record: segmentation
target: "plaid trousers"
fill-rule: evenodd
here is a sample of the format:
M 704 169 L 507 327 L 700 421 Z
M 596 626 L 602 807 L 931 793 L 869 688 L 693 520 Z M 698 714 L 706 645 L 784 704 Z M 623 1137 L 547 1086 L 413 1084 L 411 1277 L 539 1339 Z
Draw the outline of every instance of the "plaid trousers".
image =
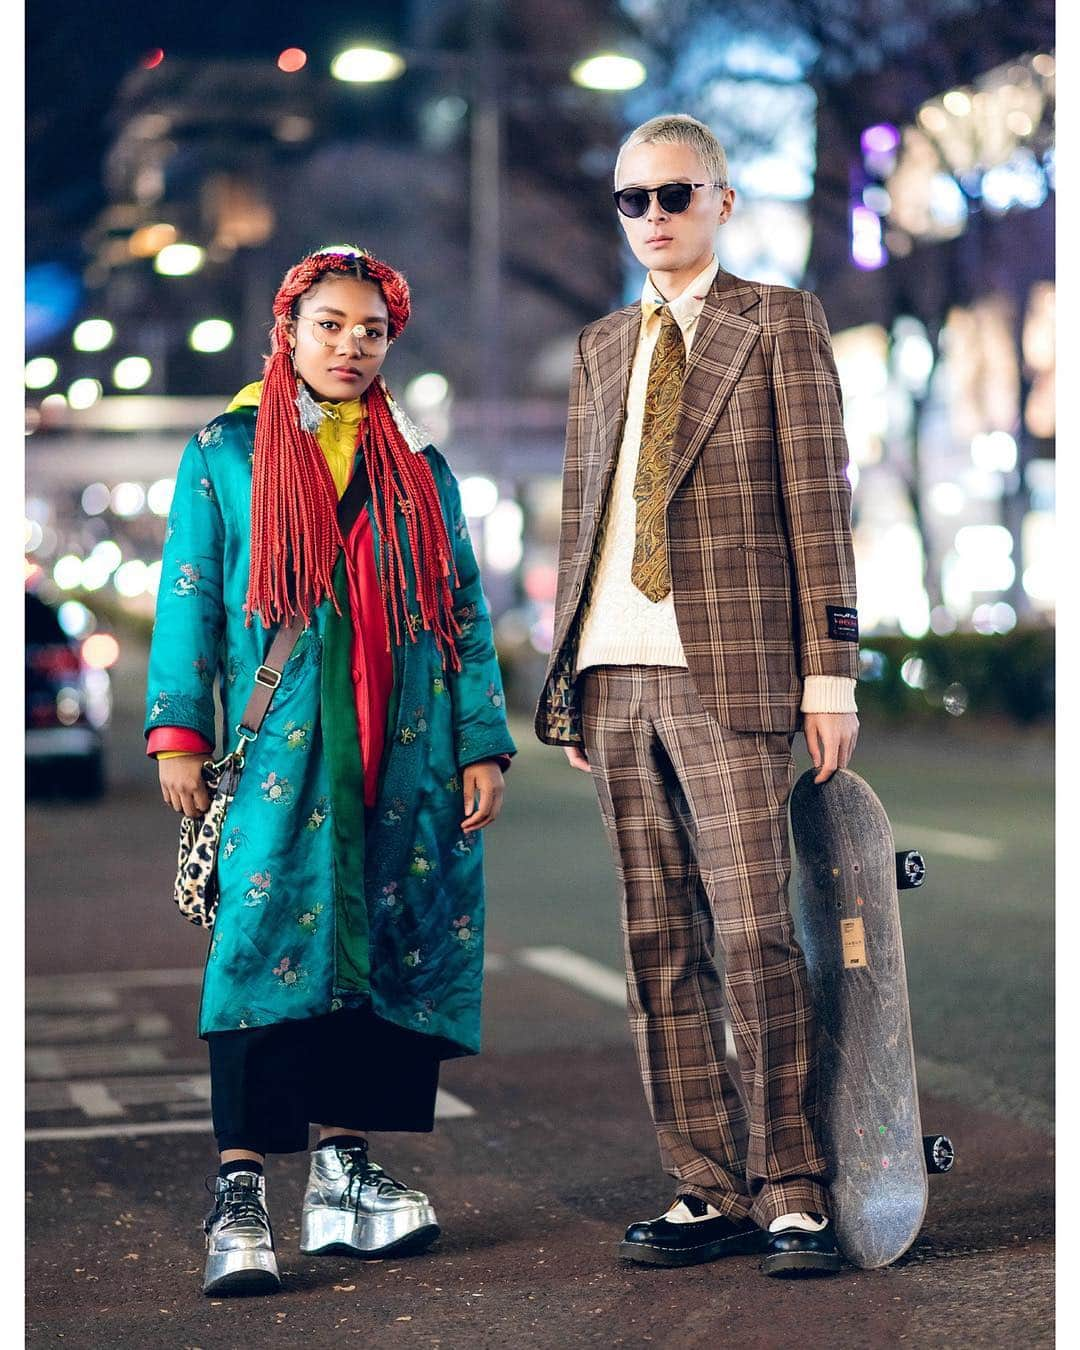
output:
M 752 1217 L 762 1228 L 785 1212 L 826 1212 L 826 1163 L 815 1140 L 816 1088 L 815 1020 L 786 896 L 790 870 L 786 807 L 794 775 L 790 734 L 725 730 L 705 711 L 686 669 L 640 665 L 590 667 L 580 679 L 584 741 L 624 896 L 623 921 L 630 1025 L 664 1168 L 678 1182 L 677 1193 L 697 1196 L 734 1218 Z M 725 1003 L 737 1054 L 741 1096 L 725 1059 Z M 725 967 L 722 981 L 712 958 L 718 942 Z

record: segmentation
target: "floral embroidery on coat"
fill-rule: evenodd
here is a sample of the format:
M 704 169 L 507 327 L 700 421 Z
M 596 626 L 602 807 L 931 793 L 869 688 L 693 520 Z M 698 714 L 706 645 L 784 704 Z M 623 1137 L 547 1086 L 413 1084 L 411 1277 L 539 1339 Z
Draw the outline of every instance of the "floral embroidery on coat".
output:
M 421 948 L 416 948 L 407 952 L 403 958 L 403 963 L 407 968 L 414 969 L 422 964 Z
M 219 423 L 215 422 L 202 428 L 196 435 L 196 441 L 201 449 L 213 448 L 219 446 L 222 440 L 222 429 Z
M 329 797 L 323 796 L 317 800 L 306 822 L 305 827 L 308 831 L 315 831 L 319 829 L 328 817 L 330 806 Z
M 306 971 L 301 967 L 292 965 L 290 957 L 286 955 L 280 958 L 278 965 L 273 968 L 272 972 L 279 980 L 282 985 L 288 987 L 295 987 L 301 984 L 306 978 Z
M 471 950 L 476 947 L 479 939 L 478 934 L 473 926 L 469 915 L 463 915 L 453 920 L 451 930 L 452 935 L 457 941 L 460 946 L 467 950 Z
M 214 671 L 205 655 L 200 654 L 196 660 L 192 663 L 194 669 L 200 681 L 204 686 L 212 687 L 214 679 Z
M 199 595 L 198 582 L 201 578 L 201 572 L 198 566 L 190 563 L 180 563 L 179 568 L 180 575 L 175 581 L 173 591 L 179 597 Z
M 290 720 L 284 724 L 283 729 L 288 749 L 293 751 L 300 750 L 306 751 L 309 746 L 309 735 L 313 723 L 309 721 L 299 725 Z
M 276 771 L 271 771 L 260 785 L 263 791 L 263 800 L 280 805 L 287 805 L 292 798 L 293 792 L 291 784 L 286 778 L 279 777 Z
M 378 903 L 380 911 L 391 920 L 397 919 L 404 911 L 404 903 L 398 892 L 398 883 L 392 881 L 383 887 Z
M 390 825 L 399 823 L 403 818 L 403 814 L 406 809 L 406 804 L 401 798 L 394 798 L 391 802 L 390 806 L 383 816 L 383 823 Z
M 256 872 L 247 877 L 251 885 L 245 893 L 245 907 L 254 907 L 263 903 L 270 899 L 270 888 L 272 881 L 271 872 Z
M 413 855 L 409 865 L 409 873 L 423 880 L 433 871 L 433 863 L 426 856 L 426 846 L 416 845 L 412 849 Z
M 502 707 L 503 703 L 503 696 L 501 691 L 497 690 L 495 684 L 490 682 L 486 692 L 487 696 L 493 707 L 498 708 Z
M 243 832 L 240 827 L 234 827 L 229 833 L 225 841 L 223 848 L 223 855 L 227 860 L 241 846 L 248 843 L 247 837 Z
M 309 934 L 313 934 L 317 932 L 317 919 L 324 909 L 324 905 L 320 903 L 297 916 L 297 923 L 303 930 Z

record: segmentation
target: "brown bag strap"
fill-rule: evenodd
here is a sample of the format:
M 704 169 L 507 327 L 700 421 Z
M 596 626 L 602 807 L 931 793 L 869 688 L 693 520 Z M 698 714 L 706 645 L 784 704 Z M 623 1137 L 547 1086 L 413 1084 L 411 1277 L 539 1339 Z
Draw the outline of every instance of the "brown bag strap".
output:
M 281 625 L 272 640 L 263 662 L 255 672 L 255 682 L 240 721 L 235 730 L 241 739 L 237 747 L 238 751 L 243 749 L 243 742 L 255 739 L 269 708 L 274 693 L 281 681 L 283 671 L 304 628 L 303 620 L 297 617 L 287 625 Z M 369 479 L 365 461 L 361 455 L 346 489 L 338 504 L 337 517 L 342 538 L 347 541 L 370 491 Z

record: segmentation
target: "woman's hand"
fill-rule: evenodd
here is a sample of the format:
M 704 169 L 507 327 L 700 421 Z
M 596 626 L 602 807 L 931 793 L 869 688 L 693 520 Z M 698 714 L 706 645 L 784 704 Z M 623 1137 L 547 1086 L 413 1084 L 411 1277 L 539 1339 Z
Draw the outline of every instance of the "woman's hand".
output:
M 192 817 L 203 816 L 209 807 L 210 796 L 201 774 L 201 767 L 210 757 L 204 753 L 178 755 L 158 760 L 159 776 L 163 800 L 177 811 Z
M 855 713 L 806 713 L 804 717 L 804 731 L 807 747 L 815 768 L 819 771 L 813 780 L 815 784 L 823 783 L 831 777 L 837 768 L 847 768 L 854 753 L 859 731 L 859 719 Z
M 496 760 L 483 760 L 467 766 L 462 772 L 464 803 L 466 815 L 461 824 L 462 832 L 469 833 L 481 829 L 495 820 L 501 811 L 504 791 L 503 773 Z

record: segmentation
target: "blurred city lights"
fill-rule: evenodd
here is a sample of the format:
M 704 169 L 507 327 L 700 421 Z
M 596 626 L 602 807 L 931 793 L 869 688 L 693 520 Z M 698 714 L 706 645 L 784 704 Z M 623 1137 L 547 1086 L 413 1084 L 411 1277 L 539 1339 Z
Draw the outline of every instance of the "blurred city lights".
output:
M 84 512 L 89 516 L 99 515 L 108 508 L 110 497 L 110 490 L 104 483 L 95 482 L 88 485 L 84 490 L 81 497 L 81 505 Z
M 1032 61 L 1032 65 L 1036 72 L 1046 78 L 1052 77 L 1055 72 L 1055 62 L 1053 57 L 1047 54 L 1039 54 L 1034 57 Z
M 956 631 L 957 623 L 955 615 L 944 605 L 934 606 L 930 613 L 930 628 L 937 635 L 942 636 L 950 634 Z
M 935 353 L 923 325 L 916 317 L 904 315 L 898 318 L 893 326 L 894 352 L 897 370 L 903 382 L 910 392 L 919 397 L 924 394 L 935 363 Z
M 24 529 L 24 548 L 26 552 L 35 552 L 42 542 L 44 535 L 42 527 L 37 521 L 26 518 Z
M 42 401 L 41 408 L 43 412 L 62 409 L 68 407 L 68 399 L 63 393 L 55 392 L 45 396 Z
M 522 536 L 524 521 L 522 509 L 516 501 L 508 498 L 498 501 L 486 518 L 484 526 L 484 554 L 487 565 L 495 572 L 506 573 L 513 571 L 520 562 L 523 554 Z
M 942 100 L 945 108 L 952 115 L 958 117 L 965 117 L 971 112 L 972 104 L 970 96 L 964 90 L 954 90 L 947 93 Z
M 69 637 L 78 638 L 89 632 L 95 621 L 93 613 L 85 606 L 75 600 L 69 600 L 62 603 L 57 610 L 57 619 L 62 629 Z
M 645 80 L 648 74 L 645 67 L 639 60 L 614 53 L 602 53 L 575 64 L 570 71 L 570 79 L 583 88 L 605 91 L 626 91 L 638 88 Z
M 202 266 L 204 259 L 204 251 L 201 247 L 188 243 L 172 243 L 162 248 L 155 257 L 154 268 L 160 274 L 168 276 L 183 276 L 192 274 Z
M 891 206 L 891 199 L 887 190 L 879 184 L 871 184 L 864 188 L 862 194 L 862 203 L 881 217 L 887 215 Z
M 486 517 L 493 511 L 499 499 L 497 484 L 489 478 L 477 475 L 463 478 L 459 484 L 463 511 L 467 516 L 474 519 Z
M 295 144 L 310 139 L 314 132 L 315 128 L 313 121 L 309 118 L 294 114 L 290 114 L 281 118 L 274 126 L 274 137 L 281 142 Z
M 144 583 L 146 593 L 152 596 L 156 595 L 160 583 L 161 565 L 161 560 L 159 559 L 147 566 Z
M 282 51 L 277 58 L 277 67 L 285 73 L 294 73 L 302 69 L 306 64 L 308 58 L 306 52 L 296 47 L 291 47 Z
M 92 318 L 80 322 L 75 328 L 72 335 L 72 344 L 77 351 L 94 352 L 103 350 L 110 345 L 116 333 L 113 324 L 106 319 Z
M 1017 465 L 1017 449 L 1016 440 L 1008 433 L 1000 430 L 976 435 L 971 442 L 971 458 L 976 467 L 987 472 L 1011 472 Z
M 58 559 L 54 565 L 52 574 L 54 582 L 62 590 L 71 590 L 79 585 L 84 560 L 73 554 L 67 554 Z
M 900 668 L 901 679 L 910 687 L 920 689 L 925 688 L 928 682 L 929 672 L 925 661 L 920 657 L 912 655 L 904 659 Z
M 122 560 L 121 549 L 114 540 L 109 539 L 96 543 L 89 556 L 96 561 L 98 565 L 105 567 L 110 574 L 118 567 Z
M 405 62 L 398 53 L 371 47 L 360 46 L 347 49 L 336 56 L 331 65 L 331 75 L 340 81 L 358 83 L 380 82 L 394 79 L 405 73 Z
M 152 514 L 161 517 L 167 516 L 170 509 L 175 487 L 175 480 L 171 478 L 165 478 L 155 482 L 148 488 L 146 496 L 146 503 Z
M 131 517 L 137 515 L 143 508 L 146 502 L 146 492 L 140 484 L 133 482 L 121 482 L 112 491 L 110 500 L 112 509 L 115 514 L 122 517 Z
M 1009 529 L 1000 525 L 972 525 L 963 527 L 957 531 L 954 542 L 955 551 L 962 557 L 978 558 L 1002 556 L 1007 557 L 1011 555 L 1013 550 L 1013 539 Z
M 115 636 L 105 633 L 98 633 L 87 637 L 82 644 L 81 652 L 83 663 L 93 669 L 107 669 L 115 663 L 119 656 L 120 648 Z
M 147 566 L 142 560 L 132 560 L 121 565 L 116 571 L 113 581 L 116 590 L 120 595 L 131 598 L 144 593 L 145 586 Z
M 224 350 L 233 342 L 234 332 L 232 324 L 224 319 L 212 318 L 198 322 L 190 331 L 188 341 L 193 350 L 204 353 L 216 353 Z
M 948 173 L 937 173 L 931 178 L 929 186 L 929 209 L 931 217 L 943 229 L 938 232 L 955 233 L 961 232 L 966 222 L 968 214 L 967 202 L 963 192 L 953 176 Z
M 900 132 L 894 125 L 882 123 L 874 125 L 864 130 L 861 136 L 861 146 L 864 154 L 879 155 L 886 155 L 896 150 L 900 143 Z
M 161 65 L 165 57 L 164 50 L 160 47 L 149 49 L 140 59 L 140 65 L 145 69 L 149 70 L 154 69 Z
M 945 689 L 942 696 L 942 703 L 947 713 L 953 716 L 960 716 L 964 714 L 968 705 L 968 691 L 961 683 L 953 682 Z
M 944 131 L 948 125 L 948 119 L 943 109 L 935 104 L 927 104 L 920 109 L 916 119 L 924 129 L 932 134 Z
M 967 499 L 963 490 L 958 484 L 951 482 L 938 482 L 930 489 L 929 498 L 932 509 L 938 514 L 946 516 L 952 516 L 960 514 L 964 508 Z
M 102 387 L 99 381 L 92 378 L 85 377 L 75 380 L 69 387 L 67 393 L 67 401 L 73 409 L 84 410 L 94 405 L 102 395 Z
M 64 725 L 69 726 L 74 724 L 78 721 L 81 711 L 81 704 L 77 688 L 65 686 L 58 690 L 56 697 L 56 712 L 57 720 Z
M 143 258 L 153 257 L 164 248 L 177 241 L 177 229 L 168 223 L 157 223 L 141 227 L 133 232 L 128 241 L 128 249 L 132 256 Z
M 851 214 L 851 256 L 856 265 L 863 270 L 872 270 L 883 266 L 888 259 L 882 243 L 881 220 L 875 212 L 862 205 L 854 205 Z
M 1015 205 L 1032 209 L 1042 204 L 1047 194 L 1046 178 L 1033 153 L 1022 146 L 1016 150 L 1007 162 L 997 165 L 986 172 L 982 181 L 983 199 L 990 208 L 1003 213 Z
M 449 385 L 445 376 L 436 372 L 429 372 L 415 377 L 406 385 L 405 392 L 406 401 L 419 412 L 428 411 L 439 407 L 449 395 Z
M 46 388 L 55 381 L 59 372 L 57 362 L 49 356 L 37 356 L 28 361 L 25 366 L 24 381 L 27 388 L 36 390 Z
M 153 370 L 151 362 L 143 356 L 128 356 L 120 360 L 114 367 L 112 377 L 115 387 L 124 390 L 134 390 L 145 386 L 152 377 Z

